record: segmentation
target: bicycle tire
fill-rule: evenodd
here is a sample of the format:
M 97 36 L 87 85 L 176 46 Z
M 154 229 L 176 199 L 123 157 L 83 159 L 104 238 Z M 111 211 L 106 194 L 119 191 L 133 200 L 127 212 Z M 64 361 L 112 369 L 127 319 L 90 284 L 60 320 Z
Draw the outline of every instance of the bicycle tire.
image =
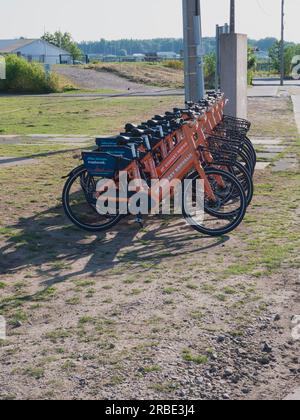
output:
M 205 235 L 211 236 L 215 237 L 225 235 L 231 232 L 237 228 L 242 222 L 246 213 L 247 207 L 247 201 L 245 193 L 242 187 L 240 182 L 233 175 L 228 172 L 218 169 L 210 167 L 205 168 L 205 172 L 208 177 L 210 175 L 226 177 L 231 180 L 230 181 L 234 183 L 240 194 L 241 204 L 238 213 L 234 215 L 234 220 L 227 227 L 216 229 L 210 229 L 195 223 L 191 220 L 190 216 L 186 214 L 185 210 L 185 206 L 183 204 L 183 216 L 185 219 L 193 229 Z M 193 180 L 200 179 L 198 172 L 193 172 L 187 179 Z M 214 212 L 214 216 L 221 219 L 224 219 L 224 214 Z M 204 208 L 205 213 L 210 214 L 207 210 L 207 208 Z
M 91 225 L 84 223 L 76 218 L 72 211 L 70 205 L 69 194 L 72 186 L 78 177 L 82 175 L 87 172 L 84 166 L 81 170 L 77 169 L 67 180 L 64 186 L 62 196 L 62 202 L 64 210 L 66 215 L 72 223 L 81 229 L 86 231 L 93 232 L 101 232 L 106 231 L 110 229 L 119 223 L 123 217 L 122 215 L 118 214 L 111 219 L 108 223 L 99 225 Z

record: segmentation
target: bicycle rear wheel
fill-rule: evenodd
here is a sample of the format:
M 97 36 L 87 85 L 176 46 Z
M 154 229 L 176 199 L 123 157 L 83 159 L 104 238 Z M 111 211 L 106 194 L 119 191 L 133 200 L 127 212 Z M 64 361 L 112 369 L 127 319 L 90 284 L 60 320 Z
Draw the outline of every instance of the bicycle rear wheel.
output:
M 225 162 L 214 162 L 211 166 L 216 167 L 219 169 L 224 170 L 229 172 L 237 178 L 241 184 L 246 195 L 247 201 L 247 205 L 248 207 L 251 203 L 253 198 L 254 190 L 254 186 L 252 178 L 249 173 L 246 167 L 239 163 L 240 162 L 236 162 L 233 164 L 229 164 Z M 228 198 L 232 199 L 232 195 Z

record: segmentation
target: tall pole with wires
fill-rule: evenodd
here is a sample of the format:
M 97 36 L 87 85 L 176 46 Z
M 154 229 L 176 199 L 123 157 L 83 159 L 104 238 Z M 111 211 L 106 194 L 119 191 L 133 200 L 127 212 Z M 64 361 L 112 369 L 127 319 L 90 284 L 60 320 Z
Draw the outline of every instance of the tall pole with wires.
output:
M 230 33 L 235 33 L 235 0 L 230 0 Z
M 280 56 L 281 80 L 281 86 L 284 86 L 285 67 L 284 46 L 284 32 L 285 28 L 284 24 L 285 10 L 285 0 L 282 0 L 281 5 L 281 41 Z
M 186 101 L 190 101 L 197 102 L 203 98 L 205 93 L 204 88 L 203 54 L 201 18 L 201 9 L 200 0 L 182 0 L 183 8 L 184 47 L 185 75 L 185 91 Z

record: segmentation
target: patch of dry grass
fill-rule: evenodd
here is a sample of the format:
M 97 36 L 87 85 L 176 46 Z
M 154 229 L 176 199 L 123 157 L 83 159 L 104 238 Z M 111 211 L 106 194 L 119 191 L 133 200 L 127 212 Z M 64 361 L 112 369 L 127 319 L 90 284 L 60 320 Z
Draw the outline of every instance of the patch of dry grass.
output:
M 166 66 L 162 64 L 150 63 L 101 63 L 97 64 L 92 64 L 87 67 L 100 71 L 104 71 L 111 72 L 127 79 L 133 82 L 153 86 L 172 88 L 183 88 L 184 82 L 184 76 L 183 69 Z

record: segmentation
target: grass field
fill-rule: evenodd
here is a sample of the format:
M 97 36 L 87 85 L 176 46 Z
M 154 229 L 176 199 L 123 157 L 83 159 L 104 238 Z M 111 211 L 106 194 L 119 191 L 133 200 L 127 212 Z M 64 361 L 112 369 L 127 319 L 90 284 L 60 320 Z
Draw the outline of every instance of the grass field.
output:
M 76 98 L 44 97 L 19 97 L 0 98 L 0 112 L 1 116 L 0 127 L 0 134 L 18 134 L 22 135 L 31 134 L 51 134 L 86 135 L 113 134 L 121 130 L 126 122 L 140 122 L 153 116 L 158 113 L 182 104 L 183 99 L 179 97 L 165 98 Z

